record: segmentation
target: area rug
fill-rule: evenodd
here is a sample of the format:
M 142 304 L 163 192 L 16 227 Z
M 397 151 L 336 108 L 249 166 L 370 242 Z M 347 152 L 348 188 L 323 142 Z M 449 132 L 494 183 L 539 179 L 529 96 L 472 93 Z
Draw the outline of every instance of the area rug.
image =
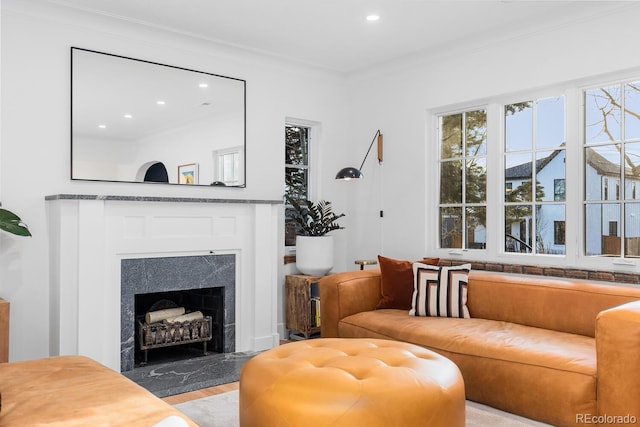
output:
M 174 405 L 178 409 L 202 427 L 238 427 L 238 398 L 239 394 L 238 390 L 228 392 Z M 467 401 L 466 408 L 466 427 L 528 427 L 533 426 L 542 427 L 548 425 L 511 414 L 474 402 Z

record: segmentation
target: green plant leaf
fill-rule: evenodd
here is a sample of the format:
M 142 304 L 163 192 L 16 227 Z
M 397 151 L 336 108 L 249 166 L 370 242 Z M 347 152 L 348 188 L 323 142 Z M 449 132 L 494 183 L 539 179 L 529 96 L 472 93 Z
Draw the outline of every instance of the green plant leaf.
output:
M 339 214 L 335 214 L 332 209 L 331 202 L 321 200 L 316 204 L 308 200 L 300 201 L 290 197 L 286 196 L 287 203 L 292 206 L 293 212 L 292 218 L 296 226 L 296 231 L 298 235 L 305 236 L 323 236 L 331 231 L 344 228 L 337 223 L 338 219 L 344 217 L 345 213 Z
M 22 236 L 32 236 L 26 224 L 24 224 L 20 218 L 12 212 L 5 209 L 0 208 L 0 229 L 15 235 Z

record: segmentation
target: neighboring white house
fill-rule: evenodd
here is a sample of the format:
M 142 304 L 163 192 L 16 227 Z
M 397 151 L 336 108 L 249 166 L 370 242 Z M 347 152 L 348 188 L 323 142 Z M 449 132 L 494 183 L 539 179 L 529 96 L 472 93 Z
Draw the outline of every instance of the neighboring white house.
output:
M 537 184 L 543 195 L 537 200 L 535 212 L 510 225 L 507 230 L 506 250 L 510 252 L 530 252 L 536 243 L 534 233 L 538 236 L 538 252 L 550 254 L 565 254 L 565 149 L 553 150 L 550 155 L 536 161 L 536 170 L 532 171 L 532 161 L 505 169 L 505 191 L 513 191 L 523 184 L 531 181 L 531 177 L 535 174 Z M 620 203 L 596 203 L 588 205 L 585 220 L 586 230 L 600 230 L 599 233 L 589 233 L 585 246 L 586 255 L 619 254 L 621 230 Z M 620 167 L 608 160 L 591 148 L 587 148 L 585 178 L 587 195 L 590 200 L 619 201 L 622 196 L 620 192 L 621 184 Z M 626 217 L 638 219 L 625 223 L 625 238 L 629 241 L 640 238 L 640 204 L 626 204 Z M 633 173 L 632 167 L 625 167 L 625 192 L 627 201 L 640 199 L 640 175 Z
M 605 203 L 588 204 L 585 219 L 586 230 L 599 229 L 600 233 L 587 233 L 586 250 L 586 255 L 620 255 L 620 236 L 624 235 L 627 254 L 638 255 L 638 242 L 640 242 L 640 203 L 625 203 L 625 210 L 624 233 L 622 233 L 621 215 L 621 203 L 606 203 L 607 201 L 634 200 L 640 199 L 640 176 L 634 165 L 625 163 L 624 193 L 621 193 L 621 186 L 620 167 L 610 161 L 593 149 L 588 148 L 586 152 L 586 168 L 585 181 L 587 186 L 586 193 L 588 200 L 600 200 Z
M 553 151 L 547 156 L 536 161 L 535 171 L 532 170 L 532 161 L 505 169 L 505 188 L 507 192 L 513 191 L 525 183 L 530 182 L 534 173 L 542 196 L 539 196 L 537 202 L 545 202 L 540 204 L 536 203 L 536 210 L 507 226 L 507 236 L 505 240 L 505 249 L 509 252 L 530 252 L 535 245 L 538 252 L 552 254 L 565 254 L 565 248 L 565 153 L 565 149 L 558 149 Z M 530 204 L 530 201 L 522 204 Z M 537 243 L 534 235 L 537 235 Z M 549 203 L 555 201 L 559 203 Z

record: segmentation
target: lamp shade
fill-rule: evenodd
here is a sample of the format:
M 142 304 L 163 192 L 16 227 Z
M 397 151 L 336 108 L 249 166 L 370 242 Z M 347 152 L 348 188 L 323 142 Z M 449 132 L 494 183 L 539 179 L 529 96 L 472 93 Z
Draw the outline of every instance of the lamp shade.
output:
M 378 162 L 382 164 L 382 135 L 379 129 L 376 133 L 370 144 L 359 169 L 352 167 L 347 167 L 340 170 L 336 175 L 335 179 L 340 180 L 345 180 L 358 179 L 363 178 L 362 169 L 374 143 L 377 139 Z
M 363 177 L 363 175 L 360 170 L 353 167 L 346 167 L 342 169 L 336 174 L 336 175 L 335 179 L 346 180 L 354 179 L 358 179 Z

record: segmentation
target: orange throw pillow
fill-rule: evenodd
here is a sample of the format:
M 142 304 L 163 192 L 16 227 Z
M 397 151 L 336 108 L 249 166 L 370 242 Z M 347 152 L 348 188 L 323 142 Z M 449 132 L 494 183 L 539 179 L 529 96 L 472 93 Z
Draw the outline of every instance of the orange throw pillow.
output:
M 409 310 L 412 306 L 412 299 L 414 288 L 413 261 L 406 261 L 389 258 L 378 255 L 378 262 L 381 273 L 381 291 L 382 295 L 381 299 L 376 307 L 378 309 L 404 309 Z M 438 265 L 439 258 L 425 258 L 417 262 L 432 265 Z

